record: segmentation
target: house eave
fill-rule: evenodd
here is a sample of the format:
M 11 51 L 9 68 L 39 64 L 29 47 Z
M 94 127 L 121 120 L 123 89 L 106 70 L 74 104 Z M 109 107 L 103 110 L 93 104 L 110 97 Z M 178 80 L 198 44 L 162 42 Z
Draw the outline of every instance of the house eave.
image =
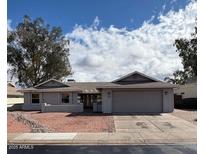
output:
M 34 92 L 38 93 L 45 92 L 82 92 L 82 90 L 78 89 L 55 89 L 49 88 L 51 89 L 25 89 L 19 90 L 17 91 L 25 93 L 30 92 Z
M 170 85 L 172 84 L 168 85 L 155 86 L 143 85 L 118 85 L 114 86 L 116 85 L 112 86 L 100 86 L 95 88 L 100 89 L 169 89 L 178 88 L 178 85 Z

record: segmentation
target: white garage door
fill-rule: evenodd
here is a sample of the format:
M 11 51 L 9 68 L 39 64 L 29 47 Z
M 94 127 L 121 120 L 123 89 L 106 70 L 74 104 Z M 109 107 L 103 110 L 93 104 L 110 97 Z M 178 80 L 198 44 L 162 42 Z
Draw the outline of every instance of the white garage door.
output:
M 140 90 L 136 91 L 132 90 L 128 91 L 129 90 L 122 90 L 120 91 L 113 91 L 112 102 L 112 111 L 115 113 L 120 113 L 125 112 L 123 113 L 136 112 L 141 113 L 152 112 L 156 113 L 157 112 L 162 112 L 162 91 L 158 90 Z

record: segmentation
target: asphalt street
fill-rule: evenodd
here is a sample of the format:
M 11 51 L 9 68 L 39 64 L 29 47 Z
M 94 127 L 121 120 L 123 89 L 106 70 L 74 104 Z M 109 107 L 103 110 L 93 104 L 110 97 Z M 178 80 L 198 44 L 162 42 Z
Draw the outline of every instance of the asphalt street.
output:
M 197 152 L 197 145 L 195 144 L 187 144 L 185 145 L 8 145 L 8 154 L 114 154 L 112 153 L 119 154 L 136 154 L 134 153 L 141 154 L 196 154 Z

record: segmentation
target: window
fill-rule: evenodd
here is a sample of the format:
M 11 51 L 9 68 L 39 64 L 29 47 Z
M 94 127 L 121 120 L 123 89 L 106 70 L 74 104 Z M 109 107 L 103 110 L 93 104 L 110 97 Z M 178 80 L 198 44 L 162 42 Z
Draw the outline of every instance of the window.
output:
M 69 94 L 67 93 L 63 93 L 62 96 L 62 103 L 69 103 Z
M 39 94 L 32 94 L 32 103 L 39 103 L 40 102 L 39 98 Z

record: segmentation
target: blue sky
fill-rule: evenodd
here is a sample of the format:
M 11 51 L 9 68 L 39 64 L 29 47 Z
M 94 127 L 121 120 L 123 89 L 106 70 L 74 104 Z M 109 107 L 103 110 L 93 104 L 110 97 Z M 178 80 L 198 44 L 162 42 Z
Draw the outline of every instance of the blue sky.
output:
M 185 8 L 189 1 L 185 0 L 8 0 L 8 17 L 12 22 L 12 27 L 16 26 L 22 19 L 22 17 L 26 14 L 32 18 L 41 17 L 48 23 L 53 26 L 58 26 L 62 27 L 64 33 L 72 31 L 75 24 L 87 26 L 90 26 L 97 15 L 100 20 L 100 27 L 109 27 L 111 24 L 119 28 L 125 27 L 131 29 L 141 26 L 145 20 L 150 20 L 154 15 L 155 17 L 152 22 L 154 23 L 158 23 L 157 17 L 160 13 L 165 14 L 171 9 L 176 11 L 181 8 Z
M 15 26 L 20 22 L 25 14 L 29 15 L 33 19 L 37 17 L 42 17 L 46 22 L 52 26 L 58 26 L 62 27 L 64 35 L 70 40 L 70 54 L 69 59 L 74 73 L 72 77 L 77 81 L 111 81 L 121 76 L 134 71 L 138 71 L 162 80 L 166 77 L 172 75 L 174 71 L 183 69 L 180 59 L 175 47 L 173 46 L 175 39 L 182 38 L 189 38 L 191 33 L 193 33 L 196 25 L 197 7 L 197 2 L 193 0 L 8 0 L 8 27 L 15 30 Z

